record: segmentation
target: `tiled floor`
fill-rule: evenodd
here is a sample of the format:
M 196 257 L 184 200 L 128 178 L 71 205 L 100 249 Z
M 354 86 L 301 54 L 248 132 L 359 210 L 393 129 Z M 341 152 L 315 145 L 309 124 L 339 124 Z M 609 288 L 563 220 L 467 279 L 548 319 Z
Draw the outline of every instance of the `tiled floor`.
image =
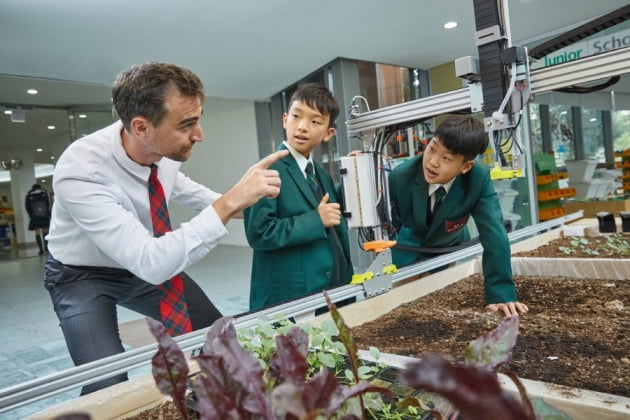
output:
M 73 366 L 67 351 L 49 296 L 42 283 L 42 269 L 45 257 L 37 255 L 37 249 L 21 251 L 22 259 L 0 253 L 0 369 L 0 389 L 66 369 Z M 248 304 L 251 249 L 246 247 L 219 246 L 208 254 L 204 259 L 186 271 L 202 288 L 223 314 L 232 315 L 246 311 Z M 20 419 L 78 395 L 79 390 L 67 392 L 11 411 L 0 414 L 0 419 Z M 119 323 L 137 320 L 144 316 L 119 307 Z M 129 372 L 131 377 L 148 372 Z

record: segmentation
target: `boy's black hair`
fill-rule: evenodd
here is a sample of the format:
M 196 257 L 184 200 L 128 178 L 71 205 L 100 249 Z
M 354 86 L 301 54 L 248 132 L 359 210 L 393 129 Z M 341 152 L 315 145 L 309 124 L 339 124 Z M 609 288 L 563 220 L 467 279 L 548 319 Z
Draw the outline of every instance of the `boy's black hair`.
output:
M 452 153 L 464 156 L 464 161 L 473 160 L 487 149 L 489 141 L 483 123 L 469 115 L 450 115 L 440 123 L 435 132 L 434 137 L 438 138 L 443 146 Z
M 293 94 L 289 102 L 289 109 L 295 101 L 303 102 L 310 107 L 317 110 L 323 115 L 329 117 L 329 127 L 335 127 L 335 122 L 339 114 L 339 106 L 337 101 L 329 90 L 325 85 L 318 83 L 309 83 L 298 87 L 298 88 Z

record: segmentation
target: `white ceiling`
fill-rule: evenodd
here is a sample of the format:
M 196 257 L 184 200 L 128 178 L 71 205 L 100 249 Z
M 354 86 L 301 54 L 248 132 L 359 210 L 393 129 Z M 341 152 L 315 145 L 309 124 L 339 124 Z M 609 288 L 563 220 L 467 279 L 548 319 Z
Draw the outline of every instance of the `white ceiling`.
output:
M 56 106 L 108 104 L 111 83 L 120 70 L 142 61 L 166 61 L 188 67 L 202 78 L 207 96 L 256 100 L 264 100 L 336 57 L 344 57 L 426 69 L 466 55 L 475 55 L 473 0 L 321 0 L 314 2 L 299 0 L 181 0 L 118 0 L 77 2 L 73 0 L 0 0 L 0 104 L 15 103 Z M 548 35 L 626 5 L 626 0 L 508 0 L 512 43 L 534 45 Z M 34 112 L 27 111 L 27 123 L 20 133 L 6 135 L 7 125 L 13 128 L 19 124 L 9 124 L 7 115 L 0 115 L 0 160 L 4 149 L 18 140 L 26 144 L 28 135 L 47 136 L 50 130 L 27 128 Z M 41 92 L 36 96 L 25 95 L 24 78 Z M 442 24 L 451 20 L 459 21 L 457 29 L 445 31 Z M 52 135 L 63 137 L 62 130 Z

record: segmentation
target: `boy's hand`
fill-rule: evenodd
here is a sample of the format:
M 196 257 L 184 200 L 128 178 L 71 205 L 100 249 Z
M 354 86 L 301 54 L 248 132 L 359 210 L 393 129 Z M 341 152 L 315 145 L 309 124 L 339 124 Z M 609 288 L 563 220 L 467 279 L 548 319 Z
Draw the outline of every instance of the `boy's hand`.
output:
M 326 193 L 323 197 L 317 209 L 323 224 L 326 228 L 338 225 L 340 224 L 341 216 L 340 205 L 337 203 L 328 203 L 329 197 L 329 193 Z
M 485 307 L 486 311 L 495 312 L 501 310 L 504 314 L 507 317 L 511 315 L 515 315 L 524 314 L 528 312 L 528 308 L 525 304 L 518 302 L 509 302 L 505 303 L 500 303 L 490 304 Z

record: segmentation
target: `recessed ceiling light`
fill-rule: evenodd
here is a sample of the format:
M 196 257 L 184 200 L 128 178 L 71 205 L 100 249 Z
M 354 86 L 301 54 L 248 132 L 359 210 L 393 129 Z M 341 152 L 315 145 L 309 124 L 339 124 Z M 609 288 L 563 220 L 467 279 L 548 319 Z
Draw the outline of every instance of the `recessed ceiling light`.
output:
M 56 158 L 53 156 L 51 156 L 50 159 L 53 160 Z
M 88 117 L 87 116 L 86 114 L 85 114 L 79 114 L 78 117 L 83 119 Z
M 41 148 L 37 148 L 36 150 L 37 152 L 41 152 L 44 150 Z
M 9 109 L 5 109 L 7 110 L 4 110 L 4 114 L 9 115 L 13 114 L 11 113 L 13 112 Z
M 446 22 L 443 26 L 444 29 L 452 29 L 458 26 L 458 22 L 454 21 L 448 21 L 450 22 Z
M 35 89 L 28 89 L 27 92 L 29 94 L 34 95 L 38 94 L 38 91 Z
M 50 130 L 54 130 L 56 127 L 53 125 L 49 125 L 47 128 Z
M 589 121 L 592 122 L 596 122 L 597 120 L 597 118 L 593 117 L 592 119 L 591 117 Z

